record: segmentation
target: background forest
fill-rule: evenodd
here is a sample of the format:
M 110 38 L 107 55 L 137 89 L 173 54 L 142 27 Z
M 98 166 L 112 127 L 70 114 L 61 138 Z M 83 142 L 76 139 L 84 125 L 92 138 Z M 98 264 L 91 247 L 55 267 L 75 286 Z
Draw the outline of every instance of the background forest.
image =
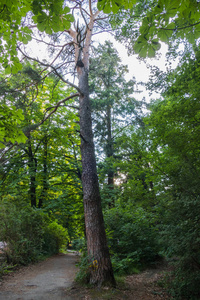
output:
M 143 83 L 144 88 L 150 93 L 157 92 L 160 98 L 149 100 L 137 100 L 137 83 L 135 79 L 125 80 L 129 68 L 123 64 L 115 47 L 110 41 L 91 47 L 89 82 L 92 122 L 101 199 L 106 233 L 114 274 L 122 276 L 140 271 L 161 261 L 173 263 L 172 271 L 167 275 L 163 284 L 174 299 L 200 299 L 200 263 L 200 149 L 199 145 L 200 125 L 200 52 L 197 32 L 200 31 L 198 23 L 192 33 L 179 30 L 172 35 L 165 31 L 157 35 L 161 42 L 169 42 L 169 48 L 166 56 L 167 72 L 162 71 L 157 67 L 151 66 L 151 75 L 148 83 Z M 57 65 L 61 74 L 54 67 L 50 70 L 47 61 L 31 59 L 28 52 L 18 50 L 19 55 L 12 51 L 13 44 L 9 42 L 4 33 L 2 48 L 0 79 L 0 240 L 7 243 L 7 262 L 0 265 L 0 275 L 13 265 L 30 263 L 51 255 L 69 247 L 82 252 L 83 257 L 80 266 L 79 280 L 87 279 L 88 264 L 86 251 L 82 177 L 81 134 L 78 95 L 73 84 L 66 86 L 65 71 L 66 62 L 64 58 L 71 48 L 65 49 Z M 105 1 L 99 1 L 99 8 L 111 16 L 109 20 L 117 39 L 126 44 L 129 52 L 137 52 L 144 61 L 146 56 L 153 56 L 160 47 L 159 41 L 154 41 L 154 48 L 149 48 L 144 45 L 138 48 L 141 37 L 145 30 L 145 16 L 141 15 L 133 20 L 134 13 L 142 12 L 145 4 L 150 13 L 164 1 L 139 3 L 134 9 L 126 8 L 118 11 L 118 4 L 108 8 Z M 52 44 L 59 42 L 59 34 L 52 24 L 53 32 L 46 28 L 37 39 L 43 39 L 42 34 L 49 35 L 47 58 L 55 53 Z M 4 61 L 7 51 L 14 66 L 20 63 L 21 67 L 13 69 Z M 194 2 L 199 21 L 199 1 L 185 1 L 192 10 Z M 69 71 L 71 81 L 77 82 L 74 65 Z M 30 32 L 26 28 L 27 32 L 21 39 L 20 43 L 28 44 Z M 99 29 L 111 28 L 102 18 Z M 140 24 L 140 38 L 136 31 L 133 22 Z M 176 68 L 172 69 L 170 64 L 174 59 L 178 62 Z M 168 27 L 169 19 L 175 16 L 169 14 L 165 21 Z M 35 5 L 33 12 L 37 16 L 37 9 Z M 150 15 L 148 22 L 154 22 Z M 130 31 L 133 40 L 129 42 Z

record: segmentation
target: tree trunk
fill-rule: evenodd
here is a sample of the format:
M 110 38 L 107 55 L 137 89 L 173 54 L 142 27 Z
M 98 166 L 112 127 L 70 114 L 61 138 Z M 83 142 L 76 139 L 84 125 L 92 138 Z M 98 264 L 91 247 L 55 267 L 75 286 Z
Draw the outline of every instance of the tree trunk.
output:
M 86 68 L 79 68 L 78 72 L 79 74 L 79 87 L 82 93 L 79 99 L 80 103 L 80 126 L 81 144 L 82 166 L 82 180 L 84 199 L 85 223 L 86 229 L 87 247 L 90 265 L 90 283 L 99 285 L 115 285 L 115 281 L 114 279 L 106 237 L 103 218 L 97 173 L 95 153 L 93 139 L 91 115 L 88 81 L 88 73 Z
M 32 207 L 36 207 L 36 178 L 37 164 L 37 160 L 34 156 L 33 151 L 32 153 L 32 148 L 30 138 L 29 136 L 28 149 L 28 163 L 30 179 L 30 185 L 29 192 L 30 196 L 31 204 Z
M 112 133 L 111 114 L 111 107 L 110 103 L 108 103 L 107 108 L 107 118 L 106 123 L 107 121 L 107 136 L 106 153 L 106 157 L 108 158 L 112 158 L 114 153 L 113 152 L 113 144 Z M 113 168 L 113 164 L 112 162 L 108 171 L 108 186 L 110 193 L 109 192 L 110 196 L 109 208 L 114 207 L 114 193 L 113 195 L 114 187 L 114 175 Z
M 48 147 L 48 138 L 46 134 L 45 136 L 44 141 L 43 145 L 44 144 L 43 162 L 43 186 L 42 191 L 39 198 L 38 204 L 38 208 L 42 208 L 43 204 L 43 200 L 47 198 L 48 182 L 48 170 L 47 163 Z
M 68 32 L 73 39 L 75 50 L 75 63 L 78 75 L 79 89 L 80 94 L 79 99 L 80 131 L 81 141 L 82 171 L 82 177 L 81 177 L 83 189 L 84 210 L 85 220 L 85 226 L 90 275 L 90 283 L 99 286 L 106 285 L 111 286 L 115 286 L 115 281 L 112 268 L 106 236 L 103 217 L 97 172 L 95 153 L 93 138 L 89 92 L 88 76 L 89 70 L 89 52 L 93 29 L 95 20 L 99 13 L 98 11 L 93 14 L 92 9 L 92 4 L 91 0 L 89 2 L 90 19 L 89 22 L 86 26 L 84 36 L 81 36 L 82 31 L 78 26 L 78 21 L 77 24 L 76 32 L 71 29 Z M 84 41 L 84 45 L 81 45 L 80 40 Z

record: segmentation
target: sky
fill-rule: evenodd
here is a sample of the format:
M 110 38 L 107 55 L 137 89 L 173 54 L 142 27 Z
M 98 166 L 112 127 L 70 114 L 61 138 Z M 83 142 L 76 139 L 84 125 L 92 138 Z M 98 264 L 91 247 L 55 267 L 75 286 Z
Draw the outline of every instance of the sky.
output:
M 111 35 L 106 35 L 105 32 L 102 36 L 97 38 L 97 44 L 98 42 L 102 43 L 106 40 L 110 40 L 111 41 L 118 52 L 123 64 L 128 66 L 129 72 L 125 77 L 128 80 L 132 79 L 134 76 L 136 80 L 136 82 L 143 82 L 147 83 L 149 79 L 150 74 L 150 70 L 147 65 L 157 66 L 160 70 L 165 71 L 166 71 L 166 60 L 165 55 L 168 49 L 167 45 L 163 43 L 161 43 L 161 48 L 158 52 L 158 54 L 157 58 L 149 58 L 144 61 L 144 60 L 139 59 L 138 55 L 134 55 L 128 56 L 127 51 L 127 50 L 124 45 L 116 41 Z M 137 93 L 133 96 L 137 97 L 137 100 L 142 100 L 145 96 L 145 99 L 148 103 L 150 100 L 149 92 L 143 87 L 139 86 L 138 85 L 138 89 L 143 91 L 141 93 Z M 160 97 L 159 93 L 152 93 L 151 98 L 158 98 Z M 173 68 L 177 65 L 177 61 L 174 61 L 172 65 L 172 69 Z
M 148 68 L 148 64 L 158 66 L 162 71 L 166 71 L 166 65 L 165 54 L 167 51 L 167 45 L 162 43 L 161 49 L 160 49 L 158 58 L 151 58 L 146 59 L 146 61 L 139 59 L 138 55 L 134 55 L 128 56 L 127 51 L 124 45 L 116 41 L 113 36 L 109 35 L 105 33 L 100 34 L 95 37 L 95 44 L 102 43 L 109 39 L 117 50 L 123 64 L 128 66 L 129 73 L 125 75 L 126 80 L 131 80 L 134 76 L 137 82 L 148 82 L 150 74 L 150 69 Z M 40 60 L 47 58 L 47 54 L 46 47 L 43 48 L 41 44 L 37 44 L 36 42 L 30 41 L 29 48 L 35 58 L 39 56 Z M 138 93 L 135 93 L 134 96 L 137 100 L 143 100 L 144 97 L 147 102 L 151 101 L 150 100 L 149 92 L 143 87 L 138 84 L 135 88 L 142 92 Z M 154 99 L 160 97 L 159 93 L 153 93 L 150 97 Z M 176 66 L 176 62 L 174 62 L 174 67 Z

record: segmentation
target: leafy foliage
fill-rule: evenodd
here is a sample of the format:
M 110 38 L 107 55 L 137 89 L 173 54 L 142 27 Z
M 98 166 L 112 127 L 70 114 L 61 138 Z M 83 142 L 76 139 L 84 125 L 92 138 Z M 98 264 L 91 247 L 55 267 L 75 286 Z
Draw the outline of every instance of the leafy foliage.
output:
M 90 70 L 90 90 L 94 133 L 96 144 L 96 150 L 101 160 L 99 163 L 99 171 L 100 181 L 103 183 L 107 182 L 104 186 L 101 193 L 103 201 L 103 204 L 111 205 L 112 206 L 116 197 L 116 188 L 114 188 L 115 169 L 114 165 L 119 147 L 117 141 L 130 124 L 136 124 L 141 112 L 141 104 L 132 95 L 134 91 L 134 87 L 135 83 L 134 79 L 127 81 L 125 80 L 125 76 L 128 72 L 127 66 L 122 64 L 121 65 L 121 60 L 117 52 L 113 47 L 113 44 L 106 40 L 105 44 L 99 46 L 98 48 L 94 49 L 94 53 L 91 59 Z
M 69 229 L 70 238 L 74 237 L 78 234 L 82 234 L 84 225 L 83 218 L 83 207 L 81 199 L 82 193 L 80 177 L 81 175 L 79 141 L 77 130 L 79 129 L 78 118 L 74 109 L 63 106 L 48 120 L 40 128 L 39 125 L 48 112 L 52 110 L 59 100 L 69 95 L 72 90 L 68 90 L 64 89 L 64 85 L 53 76 L 48 77 L 41 82 L 40 70 L 38 66 L 27 63 L 20 72 L 10 77 L 6 80 L 2 78 L 0 89 L 1 101 L 2 105 L 6 103 L 20 110 L 23 119 L 19 125 L 27 137 L 25 144 L 20 144 L 18 148 L 11 150 L 4 158 L 9 160 L 5 165 L 3 158 L 2 161 L 0 179 L 0 193 L 1 199 L 5 199 L 6 195 L 19 196 L 26 199 L 26 204 L 31 203 L 32 205 L 43 209 L 62 224 Z M 26 88 L 26 94 L 22 91 Z M 68 103 L 69 107 L 72 102 Z
M 0 6 L 0 19 L 1 23 L 0 30 L 0 34 L 1 38 L 0 43 L 0 51 L 1 49 L 0 61 L 7 74 L 11 73 L 16 73 L 23 68 L 17 55 L 16 47 L 19 41 L 26 45 L 32 38 L 33 33 L 32 29 L 36 23 L 38 30 L 50 34 L 67 29 L 69 29 L 71 23 L 74 19 L 72 15 L 68 13 L 71 11 L 67 6 L 63 6 L 63 0 L 51 0 L 45 1 L 41 0 L 9 1 L 2 0 Z
M 164 182 L 163 191 L 158 195 L 158 199 L 165 199 L 166 210 L 164 214 L 162 230 L 162 235 L 165 242 L 165 250 L 168 256 L 174 256 L 179 258 L 175 265 L 175 270 L 172 285 L 172 294 L 178 299 L 184 298 L 189 299 L 199 299 L 199 270 L 200 262 L 199 249 L 200 245 L 199 226 L 199 216 L 200 212 L 199 199 L 199 173 L 200 169 L 199 158 L 199 113 L 200 109 L 199 104 L 199 87 L 196 80 L 199 76 L 199 56 L 197 51 L 191 58 L 191 52 L 186 54 L 181 63 L 168 77 L 169 81 L 163 93 L 163 100 L 157 101 L 151 106 L 152 112 L 147 121 L 151 129 L 151 138 L 155 147 L 160 149 L 156 153 L 162 180 Z
M 48 254 L 49 255 L 58 253 L 61 250 L 65 250 L 66 248 L 67 243 L 69 240 L 69 236 L 66 228 L 59 224 L 55 221 L 54 221 L 50 223 L 45 230 L 44 235 L 44 242 L 43 249 L 44 253 Z
M 67 230 L 60 225 L 55 222 L 56 221 L 52 222 L 47 215 L 40 211 L 27 206 L 28 207 L 22 207 L 16 206 L 10 202 L 5 202 L 1 203 L 0 218 L 0 227 L 1 225 L 0 239 L 7 243 L 6 253 L 8 262 L 15 264 L 24 264 L 24 265 L 37 260 L 43 255 L 50 255 L 53 253 L 58 253 L 62 246 L 67 244 L 68 236 Z
M 156 0 L 158 1 L 149 1 L 147 4 L 146 1 L 133 1 L 130 6 L 130 1 L 126 1 L 115 4 L 111 5 L 111 1 L 99 1 L 99 8 L 110 12 L 112 10 L 116 15 L 112 17 L 112 24 L 114 28 L 121 28 L 117 34 L 121 41 L 125 35 L 125 41 L 129 40 L 128 47 L 130 52 L 139 54 L 142 57 L 154 57 L 156 53 L 161 47 L 161 43 L 159 42 L 169 43 L 177 39 L 186 39 L 191 43 L 197 41 L 200 36 L 200 25 L 199 21 L 200 13 L 200 3 L 197 1 L 193 1 L 189 0 L 185 1 L 177 0 L 179 1 Z M 126 9 L 126 5 L 129 6 L 129 12 L 123 10 Z
M 105 14 L 106 13 L 110 13 L 112 11 L 113 13 L 117 13 L 120 8 L 120 7 L 124 7 L 126 9 L 131 8 L 136 2 L 136 0 L 98 0 L 98 4 L 97 6 L 99 10 L 103 10 Z
M 114 194 L 117 206 L 109 209 L 104 205 L 107 231 L 115 271 L 119 273 L 133 272 L 157 260 L 160 248 L 158 241 L 162 240 L 162 253 L 168 256 L 177 257 L 172 287 L 172 295 L 177 298 L 199 299 L 199 215 L 200 211 L 199 202 L 199 137 L 200 127 L 199 86 L 200 72 L 199 47 L 197 41 L 200 35 L 199 13 L 200 1 L 168 1 L 164 0 L 150 1 L 138 1 L 98 0 L 98 8 L 109 14 L 112 25 L 119 39 L 126 42 L 129 52 L 139 53 L 141 57 L 153 57 L 160 48 L 160 42 L 170 43 L 174 41 L 187 39 L 190 43 L 196 43 L 183 58 L 177 69 L 166 76 L 160 77 L 157 72 L 157 88 L 164 77 L 166 81 L 162 85 L 162 97 L 150 105 L 151 115 L 144 120 L 137 113 L 136 102 L 132 97 L 134 81 L 126 82 L 123 76 L 127 71 L 127 67 L 119 65 L 119 59 L 116 53 L 108 43 L 96 49 L 97 53 L 91 61 L 90 88 L 96 138 L 98 146 L 100 181 L 105 203 L 110 203 Z M 3 72 L 0 84 L 0 144 L 5 146 L 0 175 L 1 216 L 1 239 L 7 241 L 9 245 L 8 257 L 13 262 L 25 264 L 36 259 L 42 254 L 55 254 L 66 240 L 83 236 L 84 228 L 80 161 L 79 119 L 75 111 L 77 102 L 63 102 L 58 110 L 57 102 L 71 95 L 73 88 L 66 89 L 55 74 L 50 75 L 35 64 L 22 66 L 17 55 L 17 44 L 27 44 L 37 30 L 57 38 L 53 33 L 68 29 L 73 19 L 68 7 L 63 7 L 63 1 L 24 0 L 15 2 L 7 0 L 0 3 L 0 21 L 1 48 L 0 61 L 7 75 L 12 72 L 15 76 L 7 77 Z M 83 269 L 86 274 L 90 267 L 87 256 L 83 262 Z M 107 178 L 114 179 L 112 184 L 116 189 L 105 188 Z M 14 201 L 18 198 L 19 210 L 15 205 L 3 203 L 10 198 Z M 7 153 L 7 147 L 18 142 L 18 148 Z M 46 115 L 55 109 L 54 113 L 44 122 Z M 77 2 L 80 9 L 83 2 Z M 41 209 L 30 208 L 28 204 Z M 62 226 L 67 227 L 67 232 Z
M 116 204 L 116 207 L 109 210 L 105 213 L 105 220 L 110 249 L 113 256 L 113 267 L 116 272 L 120 274 L 125 274 L 133 272 L 147 265 L 155 262 L 159 255 L 159 248 L 158 244 L 156 240 L 158 237 L 158 233 L 154 225 L 154 218 L 153 214 L 147 213 L 143 208 L 137 208 L 133 206 L 128 208 L 123 208 L 118 204 Z
M 26 137 L 23 132 L 19 127 L 19 125 L 24 118 L 23 113 L 22 115 L 22 110 L 20 109 L 17 110 L 15 106 L 9 107 L 6 105 L 1 105 L 0 110 L 0 148 L 3 148 L 7 142 L 16 143 L 14 142 L 21 143 L 25 143 L 26 139 Z

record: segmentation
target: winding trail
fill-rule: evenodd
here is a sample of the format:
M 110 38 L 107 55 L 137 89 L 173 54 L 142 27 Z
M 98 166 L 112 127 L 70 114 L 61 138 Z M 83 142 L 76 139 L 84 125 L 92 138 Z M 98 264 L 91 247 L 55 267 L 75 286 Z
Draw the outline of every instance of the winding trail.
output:
M 77 269 L 75 265 L 77 261 L 77 256 L 73 253 L 69 253 L 67 254 L 61 254 L 51 257 L 44 261 L 31 266 L 25 267 L 14 273 L 10 275 L 4 280 L 0 284 L 0 300 L 65 300 L 75 300 L 68 295 L 67 294 L 67 289 L 72 286 L 75 276 Z

